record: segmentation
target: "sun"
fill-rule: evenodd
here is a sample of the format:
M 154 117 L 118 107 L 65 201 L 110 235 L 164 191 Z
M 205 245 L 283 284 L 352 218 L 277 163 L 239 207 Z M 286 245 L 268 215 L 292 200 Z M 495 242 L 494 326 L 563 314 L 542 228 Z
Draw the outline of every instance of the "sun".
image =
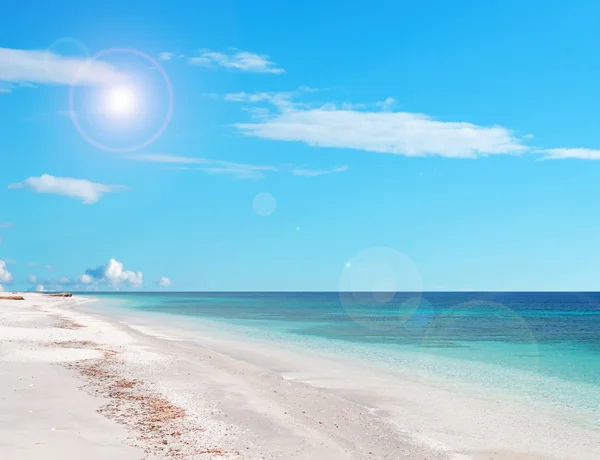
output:
M 107 116 L 123 118 L 132 116 L 136 111 L 138 104 L 138 98 L 133 88 L 128 86 L 117 86 L 109 89 L 103 97 L 104 107 L 104 112 Z

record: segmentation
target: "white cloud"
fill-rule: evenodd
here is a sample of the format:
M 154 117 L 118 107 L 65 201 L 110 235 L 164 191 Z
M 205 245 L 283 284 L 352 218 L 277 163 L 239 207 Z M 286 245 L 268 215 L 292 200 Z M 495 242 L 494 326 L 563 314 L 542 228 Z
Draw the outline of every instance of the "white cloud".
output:
M 162 61 L 166 61 L 171 60 L 174 55 L 174 53 L 170 52 L 162 52 L 158 54 L 158 59 Z
M 110 284 L 113 288 L 117 288 L 122 284 L 124 284 L 134 288 L 140 287 L 143 283 L 143 276 L 142 272 L 137 272 L 125 270 L 123 264 L 112 257 L 108 263 L 108 264 L 100 266 L 94 269 L 88 269 L 80 278 L 81 283 L 86 284 L 90 284 L 94 282 Z
M 2 260 L 0 260 L 0 282 L 5 283 L 10 283 L 12 280 L 12 275 L 9 271 L 7 267 L 5 262 Z
M 35 289 L 37 293 L 38 292 L 44 292 L 45 290 L 43 285 L 39 284 L 38 284 Z
M 201 55 L 197 57 L 193 57 L 188 60 L 190 64 L 209 67 L 221 67 L 243 71 L 247 72 L 281 74 L 285 72 L 284 69 L 277 67 L 275 63 L 271 61 L 267 55 L 261 55 L 253 53 L 241 51 L 237 51 L 231 54 L 227 54 L 208 50 L 201 50 Z
M 378 102 L 377 101 L 376 106 L 381 107 L 384 111 L 389 110 L 396 104 L 396 100 L 394 98 L 388 97 L 383 101 Z
M 163 287 L 167 287 L 171 286 L 171 282 L 169 278 L 163 276 L 158 280 L 158 284 Z
M 114 259 L 111 259 L 106 267 L 105 272 L 105 276 L 108 281 L 113 285 L 117 285 L 122 282 L 127 283 L 134 287 L 139 287 L 143 282 L 143 274 L 140 272 L 135 272 L 131 271 L 123 270 L 123 264 L 119 262 Z
M 59 280 L 59 284 L 71 284 L 71 280 L 69 278 L 65 277 L 61 277 Z
M 255 104 L 267 101 L 278 110 L 268 111 L 263 108 L 244 108 L 256 118 L 253 123 L 240 123 L 235 125 L 244 135 L 282 141 L 303 142 L 312 146 L 345 148 L 410 156 L 436 155 L 457 158 L 473 158 L 494 154 L 520 154 L 531 149 L 522 143 L 527 137 L 518 138 L 508 129 L 501 126 L 481 126 L 465 122 L 450 122 L 438 121 L 425 114 L 390 111 L 397 101 L 390 97 L 372 104 L 336 103 L 331 102 L 319 105 L 294 102 L 293 98 L 304 92 L 317 91 L 306 87 L 300 87 L 297 91 L 274 93 L 267 92 L 255 93 L 230 93 L 225 96 L 225 100 Z M 254 110 L 262 110 L 256 116 Z
M 56 177 L 46 174 L 39 177 L 31 177 L 22 182 L 9 185 L 8 189 L 15 189 L 24 188 L 29 189 L 35 192 L 62 195 L 79 199 L 85 204 L 92 204 L 96 202 L 106 193 L 116 192 L 126 190 L 126 187 L 118 185 L 108 185 L 96 183 L 82 179 Z
M 37 278 L 36 276 L 32 274 L 28 274 L 27 277 L 29 282 L 33 284 L 37 283 Z
M 45 51 L 24 50 L 0 48 L 0 81 L 31 83 L 43 83 L 71 85 L 76 78 L 79 84 L 99 85 L 112 84 L 122 81 L 128 77 L 120 72 L 112 65 L 103 61 L 64 57 Z
M 49 270 L 53 270 L 54 268 L 55 267 L 49 264 L 47 264 L 43 267 Z
M 528 148 L 507 129 L 500 126 L 485 127 L 463 122 L 444 122 L 435 120 L 427 115 L 403 112 L 381 112 L 350 110 L 331 108 L 303 109 L 293 108 L 282 111 L 266 120 L 255 123 L 241 123 L 236 125 L 244 135 L 275 140 L 303 142 L 312 146 L 345 148 L 410 156 L 436 155 L 455 158 L 474 158 L 491 154 L 511 153 L 516 154 L 525 152 Z
M 14 226 L 14 223 L 10 222 L 6 222 L 4 223 L 0 223 L 0 229 L 3 229 L 10 228 Z
M 2 285 L 0 285 L 0 292 L 4 292 L 4 289 Z
M 557 148 L 553 149 L 548 149 L 540 151 L 547 154 L 546 159 L 573 159 L 596 160 L 600 160 L 600 150 L 589 149 L 581 148 Z
M 83 284 L 91 284 L 94 280 L 95 279 L 91 276 L 86 274 L 79 276 L 79 281 Z

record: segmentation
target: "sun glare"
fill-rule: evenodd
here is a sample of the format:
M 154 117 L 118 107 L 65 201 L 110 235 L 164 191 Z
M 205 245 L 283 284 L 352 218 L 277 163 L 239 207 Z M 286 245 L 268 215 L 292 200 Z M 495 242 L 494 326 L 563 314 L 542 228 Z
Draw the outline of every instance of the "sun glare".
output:
M 138 103 L 137 95 L 131 87 L 124 86 L 120 86 L 109 89 L 104 96 L 104 111 L 106 115 L 113 117 L 129 117 L 135 113 Z

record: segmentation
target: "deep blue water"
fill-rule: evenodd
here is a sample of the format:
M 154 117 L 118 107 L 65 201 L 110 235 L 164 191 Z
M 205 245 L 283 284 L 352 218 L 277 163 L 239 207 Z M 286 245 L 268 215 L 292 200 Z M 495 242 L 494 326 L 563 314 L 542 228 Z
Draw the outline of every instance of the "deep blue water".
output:
M 361 351 L 371 359 L 423 366 L 452 378 L 464 378 L 499 386 L 522 386 L 525 393 L 544 393 L 544 399 L 554 399 L 553 392 L 570 405 L 580 405 L 593 409 L 600 401 L 600 371 L 600 293 L 262 293 L 152 293 L 114 294 L 94 294 L 94 296 L 121 300 L 123 308 L 136 311 L 211 319 L 256 331 L 300 344 L 332 344 L 339 350 Z M 501 374 L 498 369 L 511 370 Z M 410 356 L 419 356 L 412 362 Z

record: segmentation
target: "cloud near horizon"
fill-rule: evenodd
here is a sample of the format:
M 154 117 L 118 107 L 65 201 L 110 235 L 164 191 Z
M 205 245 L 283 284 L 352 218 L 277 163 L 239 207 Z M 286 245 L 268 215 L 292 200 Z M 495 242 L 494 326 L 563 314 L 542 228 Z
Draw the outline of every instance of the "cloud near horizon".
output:
M 10 283 L 12 280 L 12 275 L 8 269 L 6 264 L 4 260 L 0 260 L 0 283 Z
M 99 284 L 106 284 L 116 289 L 123 285 L 135 288 L 141 287 L 143 283 L 143 273 L 124 269 L 123 263 L 113 258 L 112 257 L 106 265 L 102 265 L 92 269 L 87 269 L 84 275 L 79 276 L 78 280 L 81 284 L 88 285 L 96 283 Z
M 257 165 L 202 158 L 180 156 L 164 154 L 137 154 L 125 157 L 129 159 L 144 162 L 168 164 L 175 165 L 187 165 L 185 166 L 172 166 L 166 169 L 175 170 L 181 170 L 200 171 L 209 174 L 231 175 L 237 179 L 260 179 L 265 177 L 265 172 L 276 172 L 287 173 L 298 176 L 307 176 L 312 177 L 339 172 L 347 171 L 348 166 L 341 166 L 326 170 L 315 170 L 296 167 L 292 165 Z M 202 167 L 191 167 L 188 165 L 201 164 L 208 166 Z
M 156 282 L 162 287 L 167 287 L 171 286 L 171 280 L 168 278 L 163 276 Z
M 92 182 L 84 179 L 64 178 L 44 174 L 39 177 L 31 177 L 22 182 L 8 185 L 8 189 L 28 189 L 35 192 L 40 193 L 61 195 L 79 199 L 84 204 L 92 204 L 97 202 L 104 194 L 109 193 L 127 190 L 127 187 L 119 185 L 108 185 Z
M 15 83 L 32 83 L 47 84 L 70 85 L 76 82 L 83 85 L 105 85 L 117 83 L 127 79 L 127 75 L 119 71 L 115 66 L 103 61 L 61 56 L 45 50 L 27 50 L 0 48 L 0 81 Z
M 234 69 L 245 72 L 279 74 L 285 73 L 285 70 L 277 66 L 267 55 L 263 55 L 242 51 L 235 51 L 229 54 L 203 49 L 198 57 L 189 57 L 188 62 L 193 65 L 208 67 L 220 67 L 230 69 Z

